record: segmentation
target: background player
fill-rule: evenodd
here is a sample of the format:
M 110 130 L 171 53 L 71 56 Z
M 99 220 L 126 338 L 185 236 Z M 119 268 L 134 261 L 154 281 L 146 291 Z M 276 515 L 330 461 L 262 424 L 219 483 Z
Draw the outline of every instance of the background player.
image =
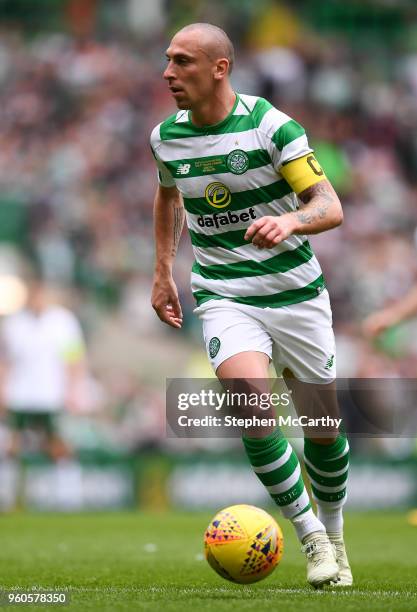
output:
M 4 318 L 1 327 L 1 391 L 2 404 L 6 409 L 13 432 L 11 453 L 16 456 L 27 449 L 27 434 L 31 432 L 37 437 L 36 445 L 54 461 L 64 459 L 70 456 L 71 452 L 60 436 L 57 426 L 57 417 L 63 409 L 77 413 L 80 404 L 85 373 L 85 345 L 81 327 L 76 317 L 70 310 L 59 303 L 53 291 L 39 278 L 32 278 L 27 285 L 28 293 L 25 307 L 15 313 Z

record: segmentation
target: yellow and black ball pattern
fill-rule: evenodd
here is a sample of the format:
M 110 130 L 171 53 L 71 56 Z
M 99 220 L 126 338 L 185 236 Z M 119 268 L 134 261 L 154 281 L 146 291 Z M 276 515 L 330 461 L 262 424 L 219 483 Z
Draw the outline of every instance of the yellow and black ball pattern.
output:
M 204 542 L 206 558 L 211 567 L 222 577 L 237 583 L 250 583 L 258 581 L 269 575 L 281 560 L 283 552 L 283 537 L 280 527 L 272 517 L 262 509 L 249 505 L 235 505 L 224 509 L 217 513 L 210 523 L 205 533 Z

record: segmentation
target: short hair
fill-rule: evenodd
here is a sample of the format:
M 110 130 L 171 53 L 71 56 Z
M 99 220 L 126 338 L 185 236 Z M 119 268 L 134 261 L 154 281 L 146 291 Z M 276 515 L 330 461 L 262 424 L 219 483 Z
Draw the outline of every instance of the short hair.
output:
M 201 30 L 211 36 L 213 40 L 213 44 L 210 47 L 208 54 L 212 59 L 216 59 L 220 57 L 225 57 L 229 62 L 228 74 L 231 74 L 234 64 L 234 47 L 229 37 L 223 29 L 218 26 L 209 23 L 197 22 L 185 26 L 179 31 L 181 32 L 189 30 Z

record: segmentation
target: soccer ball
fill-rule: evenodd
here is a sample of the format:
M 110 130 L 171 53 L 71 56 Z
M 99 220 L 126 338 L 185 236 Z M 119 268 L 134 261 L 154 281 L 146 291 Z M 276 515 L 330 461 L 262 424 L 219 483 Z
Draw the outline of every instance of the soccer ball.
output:
M 283 537 L 281 529 L 274 519 L 265 511 L 257 507 L 249 505 L 235 505 L 226 508 L 217 513 L 210 523 L 205 533 L 204 542 L 206 559 L 210 565 L 220 576 L 231 581 L 244 584 L 256 582 L 268 576 L 281 560 L 283 552 Z

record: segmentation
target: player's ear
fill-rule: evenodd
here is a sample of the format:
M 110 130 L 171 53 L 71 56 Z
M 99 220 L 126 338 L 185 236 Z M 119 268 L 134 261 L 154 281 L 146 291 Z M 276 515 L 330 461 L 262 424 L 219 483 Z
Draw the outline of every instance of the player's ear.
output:
M 227 77 L 229 70 L 229 60 L 225 58 L 224 58 L 217 60 L 215 65 L 214 68 L 214 73 L 213 75 L 215 80 L 220 80 L 226 77 Z

